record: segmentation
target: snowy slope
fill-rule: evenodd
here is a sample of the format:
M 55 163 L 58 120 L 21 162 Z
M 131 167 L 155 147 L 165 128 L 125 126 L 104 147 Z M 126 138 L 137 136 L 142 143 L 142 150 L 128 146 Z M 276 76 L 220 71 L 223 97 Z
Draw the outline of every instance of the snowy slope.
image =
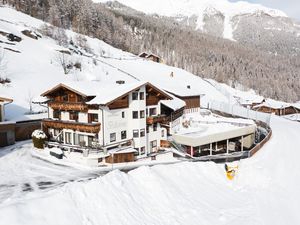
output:
M 157 14 L 162 16 L 175 17 L 180 20 L 186 18 L 190 18 L 195 15 L 197 19 L 196 25 L 196 29 L 204 30 L 205 22 L 206 24 L 208 18 L 221 15 L 223 22 L 224 20 L 223 29 L 223 37 L 229 39 L 233 40 L 234 26 L 232 20 L 235 16 L 246 14 L 250 14 L 265 13 L 273 17 L 286 17 L 285 13 L 279 10 L 273 9 L 268 8 L 258 4 L 254 4 L 246 2 L 247 1 L 230 2 L 227 0 L 213 0 L 215 1 L 207 0 L 163 0 L 165 1 L 157 0 L 118 0 L 118 2 L 137 10 L 149 14 Z M 110 0 L 94 0 L 94 2 L 107 2 Z
M 206 81 L 183 70 L 165 65 L 151 62 L 141 59 L 133 55 L 114 48 L 99 40 L 86 37 L 87 43 L 92 50 L 90 57 L 74 54 L 70 57 L 74 62 L 79 61 L 82 65 L 82 71 L 76 70 L 72 70 L 70 74 L 65 75 L 62 68 L 55 60 L 58 50 L 65 50 L 66 48 L 60 46 L 52 39 L 45 36 L 37 40 L 33 39 L 22 34 L 21 31 L 28 29 L 36 32 L 45 23 L 9 8 L 4 7 L 0 7 L 0 30 L 9 33 L 22 37 L 22 42 L 15 42 L 13 46 L 0 42 L 0 51 L 5 53 L 6 68 L 5 72 L 12 82 L 4 86 L 0 86 L 0 96 L 6 96 L 14 99 L 13 104 L 8 105 L 6 114 L 7 119 L 14 120 L 30 119 L 32 117 L 23 115 L 29 111 L 29 99 L 35 98 L 45 91 L 59 83 L 74 81 L 113 82 L 117 80 L 123 80 L 127 82 L 132 82 L 143 81 L 150 82 L 161 88 L 173 89 L 185 95 L 205 94 L 204 102 L 216 98 L 226 101 L 226 98 L 222 94 Z M 77 34 L 67 30 L 68 38 L 74 40 Z M 20 52 L 20 53 L 4 50 L 5 46 L 11 48 Z M 34 111 L 46 110 L 34 105 Z M 170 77 L 171 71 L 175 74 L 173 78 Z M 0 35 L 1 40 L 6 41 L 4 37 Z M 187 85 L 191 85 L 191 89 L 187 89 Z M 101 51 L 102 58 L 99 56 Z
M 274 116 L 271 125 L 274 133 L 272 138 L 265 148 L 253 158 L 241 161 L 239 165 L 239 171 L 234 181 L 227 181 L 223 166 L 212 163 L 184 163 L 166 166 L 145 167 L 126 173 L 115 171 L 103 177 L 86 182 L 68 184 L 63 187 L 47 192 L 34 192 L 26 195 L 19 199 L 12 199 L 0 205 L 0 224 L 7 225 L 27 224 L 34 225 L 57 225 L 80 224 L 88 225 L 95 224 L 112 225 L 116 224 L 133 225 L 203 224 L 227 225 L 277 225 L 288 224 L 295 225 L 300 223 L 300 216 L 298 212 L 300 205 L 299 191 L 300 187 L 300 166 L 299 162 L 300 153 L 295 146 L 300 146 L 298 135 L 300 131 L 300 127 L 297 123 L 288 121 Z M 6 162 L 0 159 L 1 164 Z

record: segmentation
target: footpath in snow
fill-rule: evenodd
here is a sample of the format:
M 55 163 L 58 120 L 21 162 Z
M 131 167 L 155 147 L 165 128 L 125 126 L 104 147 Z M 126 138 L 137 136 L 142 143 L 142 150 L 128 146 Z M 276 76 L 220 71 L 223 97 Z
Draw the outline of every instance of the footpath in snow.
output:
M 126 224 L 131 225 L 152 224 L 195 224 L 266 225 L 299 224 L 300 218 L 299 210 L 300 206 L 299 192 L 300 188 L 300 166 L 299 162 L 300 152 L 298 148 L 300 141 L 299 137 L 300 127 L 298 123 L 285 120 L 274 116 L 271 121 L 271 126 L 273 130 L 273 136 L 268 144 L 256 155 L 252 158 L 241 161 L 239 167 L 239 171 L 234 181 L 227 181 L 223 166 L 212 163 L 183 163 L 172 165 L 149 167 L 142 167 L 126 174 L 119 171 L 115 171 L 94 180 L 72 183 L 48 192 L 31 192 L 18 199 L 5 202 L 0 205 L 0 224 L 6 225 L 25 224 L 35 225 L 100 224 Z

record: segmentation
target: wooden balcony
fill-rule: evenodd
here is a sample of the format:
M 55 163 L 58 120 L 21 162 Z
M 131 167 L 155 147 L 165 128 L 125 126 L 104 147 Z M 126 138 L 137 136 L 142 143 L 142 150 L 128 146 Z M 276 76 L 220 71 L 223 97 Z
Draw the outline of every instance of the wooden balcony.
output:
M 150 125 L 157 123 L 165 124 L 166 123 L 170 122 L 169 117 L 168 117 L 165 115 L 160 115 L 156 116 L 151 116 L 147 117 L 147 124 Z
M 50 107 L 55 110 L 59 110 L 74 111 L 84 111 L 84 112 L 88 111 L 88 105 L 87 105 L 83 103 L 79 103 L 65 102 L 60 102 L 54 101 L 49 103 L 49 107 Z
M 62 129 L 70 129 L 76 131 L 84 132 L 89 133 L 99 133 L 100 131 L 100 123 L 83 123 L 67 121 L 56 120 L 46 119 L 42 121 L 42 126 L 45 128 Z

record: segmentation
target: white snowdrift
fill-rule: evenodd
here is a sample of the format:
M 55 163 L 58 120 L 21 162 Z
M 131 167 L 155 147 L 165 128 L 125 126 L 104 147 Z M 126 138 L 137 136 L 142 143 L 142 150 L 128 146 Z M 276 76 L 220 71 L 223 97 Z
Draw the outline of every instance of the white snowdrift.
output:
M 297 123 L 274 117 L 272 123 L 274 135 L 266 147 L 253 158 L 240 162 L 238 175 L 233 182 L 226 179 L 223 165 L 217 165 L 213 163 L 185 163 L 167 166 L 143 167 L 128 173 L 128 174 L 115 171 L 101 178 L 84 183 L 73 183 L 47 193 L 31 193 L 21 199 L 0 205 L 0 224 L 58 225 L 77 224 L 123 224 L 134 225 L 147 224 L 151 225 L 160 224 L 166 225 L 171 224 L 197 224 L 264 225 L 300 224 L 300 216 L 298 212 L 300 205 L 299 191 L 300 187 L 300 166 L 299 162 L 300 152 L 297 148 L 300 144 L 298 136 L 300 127 Z

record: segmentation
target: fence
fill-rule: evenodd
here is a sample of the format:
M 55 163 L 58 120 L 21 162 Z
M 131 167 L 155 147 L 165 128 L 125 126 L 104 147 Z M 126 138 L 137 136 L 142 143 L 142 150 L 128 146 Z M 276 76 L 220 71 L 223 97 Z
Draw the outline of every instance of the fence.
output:
M 228 103 L 215 101 L 212 101 L 208 106 L 209 109 L 218 111 L 226 113 L 231 115 L 249 119 L 252 119 L 257 121 L 261 121 L 269 125 L 270 124 L 271 116 L 273 115 L 269 114 L 260 112 L 251 110 L 251 109 L 243 107 L 239 105 L 232 105 Z

